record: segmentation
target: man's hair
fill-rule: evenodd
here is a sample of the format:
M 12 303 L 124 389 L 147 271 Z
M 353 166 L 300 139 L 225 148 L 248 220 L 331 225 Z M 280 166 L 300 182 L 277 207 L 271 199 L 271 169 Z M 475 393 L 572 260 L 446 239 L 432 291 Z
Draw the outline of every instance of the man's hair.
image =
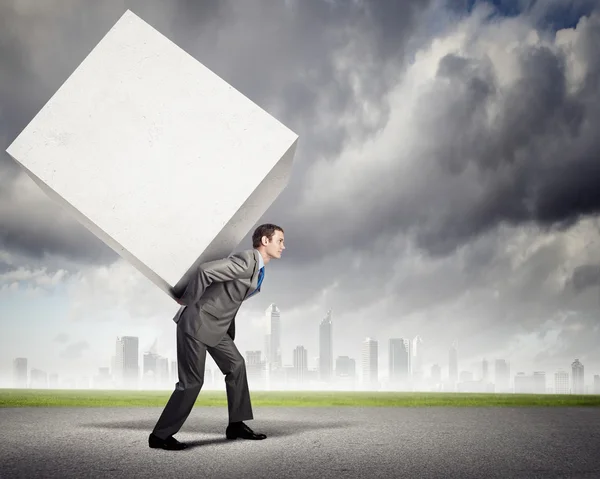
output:
M 271 240 L 275 232 L 276 231 L 280 231 L 284 233 L 283 229 L 277 225 L 271 224 L 262 224 L 256 228 L 252 236 L 253 247 L 258 248 L 261 244 L 261 240 L 264 235 L 270 240 Z

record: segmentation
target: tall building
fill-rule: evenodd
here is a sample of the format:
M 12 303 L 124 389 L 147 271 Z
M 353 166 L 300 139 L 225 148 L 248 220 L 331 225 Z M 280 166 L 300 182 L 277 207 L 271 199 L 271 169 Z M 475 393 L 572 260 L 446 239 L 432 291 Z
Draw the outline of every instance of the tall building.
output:
M 452 343 L 449 352 L 449 381 L 454 382 L 458 381 L 458 358 L 457 345 L 456 341 Z
M 410 345 L 409 340 L 401 338 L 390 338 L 388 351 L 389 359 L 388 363 L 390 384 L 396 386 L 406 384 L 409 378 L 410 368 Z
M 254 351 L 246 351 L 246 368 L 248 377 L 248 381 L 254 383 L 252 384 L 257 384 L 263 380 L 263 362 L 261 356 L 262 355 L 260 350 L 256 350 Z
M 296 379 L 302 383 L 306 381 L 307 377 L 308 370 L 307 363 L 307 351 L 301 344 L 294 349 L 293 354 L 293 367 Z
M 495 388 L 496 392 L 510 392 L 510 367 L 506 360 L 502 359 L 496 359 L 495 364 Z
M 367 337 L 363 343 L 362 354 L 362 368 L 363 386 L 371 388 L 377 388 L 378 384 L 378 342 L 374 339 Z
M 122 387 L 136 389 L 138 385 L 139 373 L 139 342 L 138 337 L 124 336 L 116 339 L 116 347 L 115 368 L 118 374 L 118 382 Z
M 330 382 L 333 375 L 333 351 L 332 328 L 332 322 L 331 311 L 330 309 L 322 320 L 319 327 L 319 376 L 321 381 Z
M 416 379 L 422 377 L 423 353 L 422 348 L 423 340 L 418 334 L 412 341 L 411 346 L 410 369 L 411 376 Z
M 569 376 L 568 372 L 562 371 L 557 371 L 555 374 L 555 394 L 569 394 Z
M 482 381 L 484 382 L 488 382 L 489 380 L 489 365 L 488 361 L 484 358 L 482 362 Z
M 168 358 L 160 356 L 157 360 L 156 370 L 156 374 L 157 382 L 160 386 L 165 387 L 169 381 L 169 363 Z
M 144 380 L 146 384 L 152 384 L 156 383 L 157 379 L 157 364 L 160 357 L 157 353 L 150 351 L 145 353 L 144 352 L 142 363 L 143 368 L 142 373 Z
M 572 370 L 572 394 L 584 394 L 584 367 L 582 363 L 576 358 L 575 361 L 571 364 Z
M 274 303 L 269 305 L 266 311 L 269 338 L 268 359 L 269 368 L 272 370 L 282 369 L 281 344 L 281 322 L 280 311 Z
M 600 394 L 600 375 L 596 374 L 593 378 L 593 394 Z
M 14 387 L 23 389 L 28 387 L 28 362 L 27 358 L 16 358 L 13 363 L 13 377 Z

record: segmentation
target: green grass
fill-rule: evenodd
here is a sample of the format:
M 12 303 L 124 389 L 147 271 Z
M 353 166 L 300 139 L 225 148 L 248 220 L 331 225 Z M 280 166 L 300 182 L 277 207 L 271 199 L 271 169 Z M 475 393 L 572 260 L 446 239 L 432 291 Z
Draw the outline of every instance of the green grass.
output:
M 591 406 L 600 406 L 600 395 L 551 395 L 517 394 L 392 392 L 358 392 L 259 391 L 251 393 L 252 404 L 256 407 L 266 406 L 289 407 L 343 407 L 347 406 L 362 407 L 514 407 Z M 126 391 L 104 390 L 41 390 L 19 389 L 0 389 L 0 407 L 164 407 L 172 391 Z M 201 391 L 196 406 L 227 406 L 225 391 Z

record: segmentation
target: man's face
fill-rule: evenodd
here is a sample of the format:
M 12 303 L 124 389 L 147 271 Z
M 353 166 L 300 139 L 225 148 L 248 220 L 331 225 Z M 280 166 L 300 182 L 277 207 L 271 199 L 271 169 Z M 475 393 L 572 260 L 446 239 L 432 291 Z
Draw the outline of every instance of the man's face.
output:
M 276 230 L 271 240 L 267 242 L 265 249 L 267 254 L 271 258 L 281 258 L 282 251 L 285 249 L 284 242 L 284 234 L 280 231 Z M 267 240 L 267 238 L 263 236 L 263 240 Z

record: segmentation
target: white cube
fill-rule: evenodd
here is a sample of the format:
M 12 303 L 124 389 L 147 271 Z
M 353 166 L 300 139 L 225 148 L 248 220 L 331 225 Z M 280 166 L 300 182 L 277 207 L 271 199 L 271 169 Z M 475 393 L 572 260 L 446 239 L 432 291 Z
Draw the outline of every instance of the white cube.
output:
M 198 263 L 228 256 L 285 187 L 289 179 L 298 136 L 134 14 L 128 10 L 92 51 L 9 147 L 7 151 L 45 192 L 70 212 L 81 223 L 164 291 L 183 286 L 188 274 Z

